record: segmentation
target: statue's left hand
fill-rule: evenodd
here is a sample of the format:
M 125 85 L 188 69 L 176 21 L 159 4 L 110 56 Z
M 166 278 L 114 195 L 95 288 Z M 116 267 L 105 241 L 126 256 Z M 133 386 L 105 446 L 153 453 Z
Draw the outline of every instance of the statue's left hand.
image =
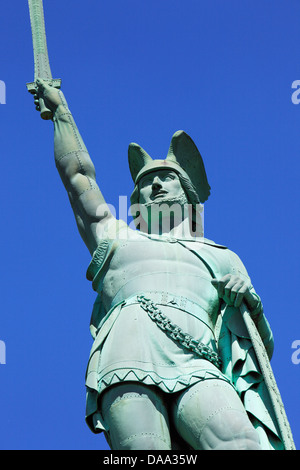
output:
M 218 292 L 218 296 L 224 300 L 227 305 L 237 307 L 237 308 L 241 306 L 242 302 L 244 302 L 251 312 L 257 308 L 259 301 L 253 294 L 251 291 L 251 285 L 249 280 L 240 277 L 236 275 L 231 274 L 227 274 L 219 280 L 215 279 L 212 280 L 212 283 Z

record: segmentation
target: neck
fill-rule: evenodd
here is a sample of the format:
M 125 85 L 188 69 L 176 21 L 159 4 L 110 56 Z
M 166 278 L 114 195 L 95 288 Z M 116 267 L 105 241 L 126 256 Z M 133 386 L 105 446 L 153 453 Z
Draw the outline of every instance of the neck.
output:
M 193 232 L 191 228 L 191 222 L 189 218 L 185 218 L 184 220 L 179 223 L 170 226 L 170 220 L 165 223 L 161 222 L 152 223 L 148 230 L 141 226 L 141 231 L 149 234 L 156 235 L 160 235 L 169 236 L 177 238 L 193 238 L 200 235 Z

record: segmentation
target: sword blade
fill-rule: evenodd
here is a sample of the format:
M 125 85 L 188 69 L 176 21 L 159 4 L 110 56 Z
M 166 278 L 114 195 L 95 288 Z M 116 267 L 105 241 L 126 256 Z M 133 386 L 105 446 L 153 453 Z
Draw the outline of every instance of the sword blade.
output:
M 34 81 L 38 78 L 50 80 L 52 79 L 52 77 L 49 60 L 46 36 L 44 14 L 43 4 L 42 0 L 28 0 L 29 9 L 32 34 L 33 47 L 34 57 Z
M 46 36 L 43 2 L 42 0 L 28 0 L 32 35 L 34 59 L 34 82 L 27 83 L 27 88 L 30 93 L 35 94 L 37 93 L 36 79 L 40 78 L 48 82 L 48 84 L 56 88 L 60 88 L 61 84 L 61 79 L 53 79 L 50 67 Z M 46 120 L 52 119 L 52 111 L 45 106 L 44 99 L 40 96 L 39 101 L 40 113 L 42 118 Z

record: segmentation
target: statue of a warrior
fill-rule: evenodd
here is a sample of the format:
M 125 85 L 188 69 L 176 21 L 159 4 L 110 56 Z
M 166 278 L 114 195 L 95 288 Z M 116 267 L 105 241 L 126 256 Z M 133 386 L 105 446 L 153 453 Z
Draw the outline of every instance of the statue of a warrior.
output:
M 285 449 L 280 428 L 254 348 L 240 311 L 242 304 L 247 309 L 268 355 L 272 357 L 273 337 L 260 300 L 240 259 L 233 251 L 204 237 L 200 211 L 210 192 L 202 158 L 194 142 L 184 131 L 178 131 L 173 135 L 166 159 L 154 159 L 138 144 L 129 144 L 129 165 L 134 184 L 131 200 L 131 209 L 135 224 L 134 229 L 112 215 L 96 182 L 94 165 L 80 135 L 63 93 L 43 80 L 37 80 L 36 104 L 39 111 L 41 101 L 51 112 L 54 128 L 55 162 L 73 209 L 79 231 L 92 257 L 86 274 L 98 294 L 92 314 L 90 329 L 94 340 L 87 368 L 86 381 L 87 393 L 86 420 L 93 433 L 104 432 L 111 448 L 119 450 L 218 449 Z

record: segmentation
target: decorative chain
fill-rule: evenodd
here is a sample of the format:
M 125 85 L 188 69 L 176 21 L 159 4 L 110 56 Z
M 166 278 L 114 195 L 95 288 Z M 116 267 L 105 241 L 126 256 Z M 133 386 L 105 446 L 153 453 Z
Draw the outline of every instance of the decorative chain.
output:
M 171 338 L 187 349 L 195 353 L 200 357 L 209 361 L 221 369 L 221 361 L 217 353 L 203 343 L 195 339 L 190 335 L 182 331 L 182 329 L 171 321 L 157 306 L 154 302 L 146 298 L 142 294 L 136 298 L 141 306 L 147 313 L 150 318 Z

